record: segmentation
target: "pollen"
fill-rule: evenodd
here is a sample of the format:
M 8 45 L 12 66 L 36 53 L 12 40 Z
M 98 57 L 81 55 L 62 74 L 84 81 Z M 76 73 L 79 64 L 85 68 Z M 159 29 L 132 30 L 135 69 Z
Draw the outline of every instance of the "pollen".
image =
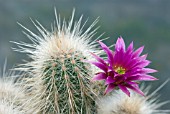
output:
M 115 68 L 115 71 L 119 74 L 125 74 L 126 70 L 126 69 L 122 67 L 119 67 Z

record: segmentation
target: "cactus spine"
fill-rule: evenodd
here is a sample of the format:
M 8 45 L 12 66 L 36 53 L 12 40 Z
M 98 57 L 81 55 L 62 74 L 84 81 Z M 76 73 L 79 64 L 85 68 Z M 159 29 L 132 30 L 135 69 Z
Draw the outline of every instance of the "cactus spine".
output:
M 41 34 L 40 36 L 33 33 L 28 29 L 21 25 L 28 33 L 25 33 L 28 37 L 34 44 L 29 44 L 21 42 L 16 44 L 19 46 L 19 49 L 15 49 L 18 51 L 27 53 L 32 60 L 32 61 L 27 63 L 23 65 L 19 69 L 26 72 L 26 75 L 20 83 L 25 91 L 26 95 L 25 100 L 26 102 L 24 107 L 27 107 L 27 113 L 44 114 L 92 114 L 96 112 L 95 101 L 95 94 L 91 87 L 91 78 L 94 74 L 94 68 L 88 63 L 83 62 L 83 60 L 92 59 L 92 58 L 89 52 L 92 52 L 100 54 L 102 52 L 98 49 L 94 47 L 96 47 L 95 41 L 90 41 L 94 35 L 97 28 L 92 30 L 93 26 L 97 23 L 97 20 L 93 22 L 91 26 L 84 32 L 83 31 L 85 24 L 81 25 L 82 15 L 77 22 L 73 23 L 74 11 L 73 12 L 70 22 L 67 24 L 64 20 L 62 26 L 61 23 L 60 17 L 58 18 L 56 12 L 56 21 L 57 25 L 52 28 L 52 32 L 48 32 L 37 20 L 36 22 L 32 21 Z
M 16 84 L 15 86 L 14 80 L 17 76 L 14 71 L 8 72 L 6 72 L 6 62 L 5 60 L 4 69 L 3 67 L 3 71 L 1 74 L 1 68 L 0 71 L 0 114 L 24 114 L 24 112 L 22 110 L 21 106 L 22 104 L 21 99 L 23 98 L 24 94 L 19 86 L 18 88 Z
M 94 102 L 91 93 L 92 95 L 90 88 L 89 89 L 90 84 L 89 77 L 90 72 L 88 68 L 87 70 L 88 65 L 81 60 L 83 56 L 81 57 L 82 54 L 79 52 L 72 52 L 70 53 L 64 53 L 63 57 L 59 57 L 53 60 L 47 61 L 47 62 L 43 71 L 45 75 L 43 77 L 44 85 L 47 85 L 45 98 L 49 98 L 48 101 L 47 105 L 45 110 L 50 113 L 54 113 L 56 109 L 56 111 L 60 111 L 60 113 L 67 114 L 67 113 L 76 114 L 81 113 L 85 114 L 92 113 L 90 110 L 93 108 Z M 68 109 L 69 106 L 69 111 Z
M 155 90 L 151 93 L 149 93 L 151 86 L 146 87 L 143 85 L 142 84 L 141 88 L 147 96 L 145 97 L 143 97 L 132 91 L 132 93 L 131 97 L 129 97 L 124 93 L 120 90 L 115 90 L 112 94 L 107 96 L 101 97 L 97 100 L 98 109 L 97 113 L 100 114 L 169 114 L 170 112 L 170 110 L 161 110 L 160 108 L 164 105 L 170 102 L 166 101 L 160 102 L 158 98 L 159 98 L 160 94 L 159 96 L 158 91 L 170 80 L 167 80 Z

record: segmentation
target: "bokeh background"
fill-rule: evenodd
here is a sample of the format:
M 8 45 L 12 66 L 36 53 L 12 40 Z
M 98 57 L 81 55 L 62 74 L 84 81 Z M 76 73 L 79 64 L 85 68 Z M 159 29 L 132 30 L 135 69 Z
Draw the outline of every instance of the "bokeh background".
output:
M 98 17 L 100 17 L 100 22 L 96 25 L 101 27 L 98 31 L 98 35 L 104 32 L 103 38 L 110 37 L 110 39 L 105 42 L 109 45 L 113 44 L 116 41 L 117 37 L 122 36 L 128 45 L 133 40 L 136 48 L 140 46 L 145 45 L 144 53 L 149 53 L 148 59 L 152 61 L 150 67 L 157 69 L 159 72 L 154 74 L 155 77 L 159 78 L 159 81 L 148 83 L 146 85 L 152 85 L 153 90 L 157 88 L 165 81 L 170 77 L 170 13 L 170 0 L 0 0 L 0 64 L 2 68 L 5 58 L 9 59 L 8 60 L 8 68 L 19 63 L 22 63 L 22 60 L 27 59 L 26 55 L 16 52 L 12 51 L 11 47 L 15 47 L 16 46 L 8 41 L 19 41 L 30 42 L 21 32 L 23 29 L 16 23 L 19 22 L 37 34 L 37 31 L 31 22 L 29 18 L 36 19 L 49 30 L 51 30 L 51 23 L 53 23 L 55 19 L 54 12 L 54 6 L 58 10 L 56 11 L 60 13 L 62 18 L 70 19 L 69 18 L 74 7 L 76 10 L 75 19 L 78 19 L 83 13 L 84 19 L 89 18 L 89 23 L 88 21 L 87 26 Z M 160 100 L 165 101 L 170 100 L 170 82 L 160 90 L 161 96 Z M 163 109 L 168 109 L 170 106 L 170 104 L 163 106 Z

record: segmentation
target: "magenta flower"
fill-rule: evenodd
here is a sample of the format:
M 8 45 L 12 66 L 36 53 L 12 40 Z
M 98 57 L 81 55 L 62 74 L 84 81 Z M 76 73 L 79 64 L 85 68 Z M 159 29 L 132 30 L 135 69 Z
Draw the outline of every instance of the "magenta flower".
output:
M 91 53 L 93 56 L 97 61 L 90 61 L 90 62 L 102 70 L 102 72 L 98 72 L 94 77 L 93 79 L 94 81 L 99 80 L 105 80 L 105 83 L 107 86 L 105 93 L 106 94 L 110 92 L 116 87 L 118 87 L 125 93 L 129 96 L 130 96 L 130 93 L 128 89 L 130 89 L 144 96 L 144 93 L 140 90 L 137 82 L 140 81 L 150 81 L 157 80 L 156 78 L 149 75 L 149 73 L 152 73 L 157 72 L 156 70 L 148 68 L 144 68 L 150 64 L 150 61 L 146 60 L 147 54 L 140 56 L 144 48 L 144 46 L 141 47 L 134 51 L 133 46 L 133 42 L 129 45 L 127 49 L 125 49 L 125 45 L 124 41 L 122 37 L 119 37 L 115 45 L 115 50 L 114 52 L 109 49 L 105 44 L 100 41 L 97 42 L 101 45 L 101 47 L 105 52 L 107 55 L 107 60 L 105 60 L 102 58 L 92 53 Z

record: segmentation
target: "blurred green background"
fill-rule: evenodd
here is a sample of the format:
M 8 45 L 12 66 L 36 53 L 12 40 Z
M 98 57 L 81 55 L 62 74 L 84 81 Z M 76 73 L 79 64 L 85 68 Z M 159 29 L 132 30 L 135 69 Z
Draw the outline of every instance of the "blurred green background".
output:
M 28 58 L 23 54 L 12 51 L 11 47 L 15 47 L 16 46 L 8 41 L 20 41 L 29 42 L 29 40 L 23 35 L 21 31 L 24 30 L 15 22 L 19 22 L 33 31 L 37 34 L 37 31 L 31 22 L 29 18 L 36 19 L 49 30 L 51 30 L 51 23 L 53 23 L 55 19 L 54 12 L 54 6 L 61 15 L 61 17 L 69 18 L 74 7 L 76 10 L 75 18 L 78 19 L 83 13 L 84 19 L 89 18 L 88 25 L 98 17 L 100 17 L 100 20 L 97 26 L 101 26 L 98 31 L 98 35 L 105 32 L 104 38 L 109 36 L 111 38 L 105 42 L 109 45 L 113 44 L 116 41 L 117 37 L 122 36 L 128 45 L 133 40 L 136 48 L 140 46 L 145 45 L 144 53 L 149 53 L 148 59 L 152 61 L 150 66 L 158 70 L 160 72 L 153 74 L 160 80 L 155 82 L 147 83 L 147 85 L 151 84 L 154 89 L 158 88 L 162 83 L 170 77 L 170 19 L 170 0 L 0 0 L 0 65 L 3 66 L 5 58 L 9 59 L 8 60 L 8 67 L 22 63 L 22 60 Z M 170 92 L 170 81 L 160 92 L 162 95 L 160 99 L 162 101 L 169 100 Z M 163 106 L 164 109 L 170 108 L 170 104 Z

